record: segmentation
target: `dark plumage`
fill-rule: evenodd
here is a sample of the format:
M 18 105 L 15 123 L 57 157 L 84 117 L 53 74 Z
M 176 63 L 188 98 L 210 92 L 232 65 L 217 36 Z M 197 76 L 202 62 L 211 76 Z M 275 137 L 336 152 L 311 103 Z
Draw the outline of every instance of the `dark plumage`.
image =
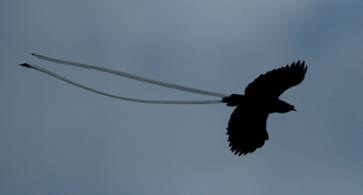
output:
M 307 69 L 304 61 L 298 61 L 280 68 L 273 70 L 261 75 L 246 87 L 244 95 L 234 94 L 230 95 L 229 97 L 223 98 L 223 102 L 227 103 L 228 106 L 238 106 L 231 115 L 227 129 L 228 140 L 231 151 L 238 155 L 244 155 L 253 152 L 258 148 L 262 147 L 264 143 L 269 137 L 266 128 L 266 124 L 268 115 L 275 112 L 280 113 L 285 113 L 291 111 L 296 111 L 293 105 L 291 105 L 279 99 L 279 96 L 286 90 L 302 82 L 305 76 Z

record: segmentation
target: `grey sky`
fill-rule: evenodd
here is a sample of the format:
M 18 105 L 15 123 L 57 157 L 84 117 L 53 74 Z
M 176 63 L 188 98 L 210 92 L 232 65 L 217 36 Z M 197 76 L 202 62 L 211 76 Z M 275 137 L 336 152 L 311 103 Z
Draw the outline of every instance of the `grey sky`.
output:
M 1 109 L 0 115 L 0 194 L 12 195 L 23 194 L 136 194 L 209 194 L 361 194 L 363 177 L 363 123 L 361 111 L 363 107 L 363 1 L 311 0 L 306 1 L 268 0 L 247 1 L 227 0 L 156 0 L 152 1 L 132 0 L 79 1 L 75 0 L 52 1 L 48 0 L 5 0 L 0 2 L 0 68 Z M 33 58 L 29 53 L 40 53 L 59 58 L 105 66 L 157 79 L 224 93 L 241 93 L 246 85 L 260 74 L 299 59 L 305 59 L 309 67 L 306 79 L 302 84 L 286 92 L 282 98 L 295 105 L 299 112 L 269 116 L 268 127 L 270 138 L 260 150 L 243 157 L 234 156 L 229 150 L 225 130 L 232 109 L 223 105 L 179 106 L 147 105 L 118 101 L 81 90 L 34 71 L 16 65 L 25 62 L 36 63 L 61 73 L 77 81 L 115 94 L 154 99 L 207 99 L 203 97 L 161 88 L 100 73 L 56 65 Z

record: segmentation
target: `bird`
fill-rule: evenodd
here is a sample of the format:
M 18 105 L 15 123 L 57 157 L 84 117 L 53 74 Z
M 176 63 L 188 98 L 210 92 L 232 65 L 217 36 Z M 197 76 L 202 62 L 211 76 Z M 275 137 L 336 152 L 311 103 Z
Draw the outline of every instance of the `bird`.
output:
M 93 70 L 112 74 L 130 79 L 177 90 L 203 95 L 218 97 L 218 99 L 208 100 L 159 100 L 141 99 L 124 96 L 120 96 L 95 89 L 78 83 L 40 66 L 34 64 L 24 63 L 19 65 L 24 67 L 34 69 L 69 84 L 97 94 L 124 101 L 152 104 L 174 104 L 185 105 L 216 104 L 225 103 L 231 107 L 236 107 L 232 113 L 228 122 L 227 129 L 228 140 L 230 149 L 234 154 L 239 156 L 254 152 L 258 148 L 262 147 L 269 138 L 266 128 L 267 119 L 269 114 L 274 113 L 286 113 L 292 111 L 296 111 L 295 107 L 284 101 L 279 99 L 279 96 L 288 89 L 301 83 L 304 79 L 307 70 L 307 66 L 304 61 L 298 61 L 270 71 L 257 77 L 254 81 L 247 85 L 244 94 L 234 94 L 228 95 L 220 93 L 176 84 L 143 77 L 118 70 L 87 64 L 49 57 L 38 54 L 32 54 L 33 56 L 45 61 Z
M 266 73 L 259 76 L 245 88 L 244 95 L 238 94 L 232 94 L 229 96 L 223 98 L 222 101 L 228 105 L 226 106 L 236 107 L 232 113 L 228 122 L 227 131 L 229 146 L 232 153 L 239 156 L 248 154 L 253 152 L 264 145 L 265 141 L 269 139 L 269 135 L 266 128 L 267 119 L 270 113 L 285 113 L 296 110 L 294 106 L 280 99 L 278 97 L 288 89 L 299 84 L 304 80 L 307 70 L 307 66 L 304 61 L 299 61 L 291 63 L 279 68 L 271 70 Z

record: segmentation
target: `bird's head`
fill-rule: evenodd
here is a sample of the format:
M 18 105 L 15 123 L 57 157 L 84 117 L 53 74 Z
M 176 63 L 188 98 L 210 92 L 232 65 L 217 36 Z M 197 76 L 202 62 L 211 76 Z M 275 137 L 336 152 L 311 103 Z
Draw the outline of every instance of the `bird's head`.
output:
M 297 112 L 297 111 L 294 106 L 295 105 L 289 105 L 289 111 L 287 112 L 292 111 L 293 111 Z
M 295 105 L 292 105 L 281 100 L 277 100 L 279 101 L 275 102 L 274 106 L 272 108 L 271 112 L 286 113 L 292 111 L 296 111 L 296 110 L 294 106 Z
M 282 113 L 286 113 L 291 111 L 295 111 L 296 112 L 297 111 L 294 106 L 295 105 L 291 105 L 287 103 L 285 104 L 281 107 L 280 113 L 281 112 Z

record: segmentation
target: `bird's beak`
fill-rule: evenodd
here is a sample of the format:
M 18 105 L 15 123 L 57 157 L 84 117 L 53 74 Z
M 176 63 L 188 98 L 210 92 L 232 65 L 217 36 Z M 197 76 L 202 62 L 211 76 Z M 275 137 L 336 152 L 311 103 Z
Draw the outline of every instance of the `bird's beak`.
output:
M 294 107 L 293 111 L 297 112 L 297 111 Z

